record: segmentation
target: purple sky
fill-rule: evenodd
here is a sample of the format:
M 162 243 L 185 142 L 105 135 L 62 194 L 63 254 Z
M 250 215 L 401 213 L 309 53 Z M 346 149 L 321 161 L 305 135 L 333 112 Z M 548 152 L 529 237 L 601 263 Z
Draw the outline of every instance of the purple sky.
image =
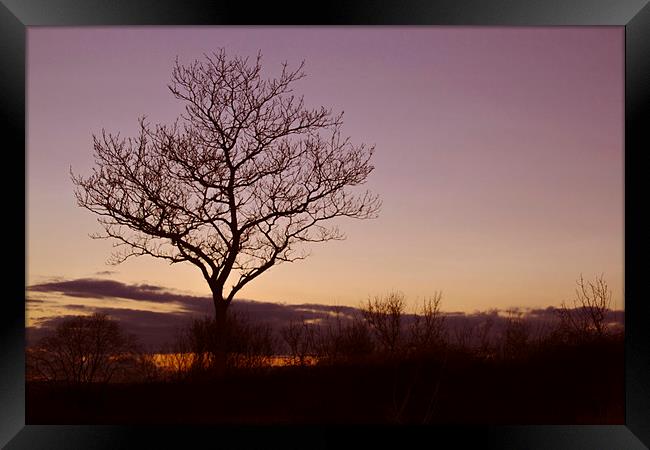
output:
M 276 75 L 283 60 L 294 66 L 304 59 L 308 77 L 295 86 L 310 106 L 322 105 L 345 111 L 344 131 L 355 143 L 376 144 L 375 167 L 367 187 L 381 195 L 384 207 L 378 220 L 339 222 L 348 240 L 313 246 L 309 260 L 276 267 L 241 292 L 241 297 L 259 300 L 356 305 L 368 296 L 399 288 L 412 300 L 443 290 L 443 309 L 472 311 L 477 309 L 556 305 L 572 296 L 575 280 L 582 272 L 587 279 L 603 273 L 613 290 L 615 306 L 623 307 L 623 219 L 624 31 L 622 27 L 540 28 L 441 27 L 292 27 L 187 27 L 35 28 L 28 29 L 27 267 L 28 283 L 97 276 L 98 271 L 115 270 L 101 276 L 127 283 L 147 283 L 197 295 L 209 292 L 197 268 L 173 266 L 143 257 L 112 268 L 104 264 L 111 251 L 111 242 L 90 240 L 87 235 L 99 229 L 92 214 L 75 206 L 68 168 L 87 175 L 92 164 L 91 133 L 105 129 L 127 136 L 136 134 L 138 116 L 146 114 L 152 122 L 171 122 L 183 106 L 174 100 L 166 88 L 175 56 L 186 62 L 222 46 L 231 54 L 253 56 L 261 49 L 266 70 Z

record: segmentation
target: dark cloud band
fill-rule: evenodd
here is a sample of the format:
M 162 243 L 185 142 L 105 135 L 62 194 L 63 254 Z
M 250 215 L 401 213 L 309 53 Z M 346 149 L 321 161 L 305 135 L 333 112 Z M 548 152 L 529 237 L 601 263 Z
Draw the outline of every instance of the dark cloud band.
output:
M 112 280 L 85 278 L 73 280 L 58 281 L 28 286 L 28 292 L 56 293 L 77 298 L 99 299 L 118 298 L 140 301 L 156 302 L 181 305 L 180 310 L 168 312 L 152 311 L 134 308 L 120 308 L 74 304 L 69 305 L 70 315 L 89 312 L 102 312 L 119 321 L 127 331 L 136 335 L 146 346 L 156 349 L 173 340 L 177 330 L 187 324 L 192 317 L 209 316 L 213 314 L 212 300 L 208 297 L 191 296 L 175 293 L 163 287 L 144 284 L 135 284 L 131 285 Z M 316 304 L 305 304 L 293 305 L 237 299 L 232 304 L 232 311 L 245 316 L 253 322 L 264 322 L 277 330 L 291 321 L 308 320 L 317 322 L 324 321 L 338 313 L 343 321 L 360 314 L 359 310 L 353 307 Z M 448 330 L 452 333 L 459 328 L 475 327 L 489 319 L 493 322 L 492 332 L 497 333 L 506 325 L 508 318 L 495 310 L 487 312 L 479 312 L 470 314 L 455 312 L 444 313 Z M 525 311 L 525 319 L 534 330 L 557 321 L 557 307 L 548 307 Z M 43 318 L 35 327 L 27 328 L 28 341 L 32 342 L 52 330 L 65 316 Z M 624 311 L 609 311 L 605 321 L 624 324 Z M 407 323 L 414 319 L 412 314 L 404 314 L 404 322 Z

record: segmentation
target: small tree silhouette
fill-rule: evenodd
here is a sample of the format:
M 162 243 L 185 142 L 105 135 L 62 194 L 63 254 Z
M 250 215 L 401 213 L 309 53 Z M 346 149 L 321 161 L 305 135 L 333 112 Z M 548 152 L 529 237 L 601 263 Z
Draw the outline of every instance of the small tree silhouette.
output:
M 529 348 L 531 337 L 531 332 L 530 325 L 523 312 L 516 309 L 510 309 L 506 311 L 507 315 L 501 337 L 501 349 L 503 358 L 518 359 L 525 357 Z
M 306 322 L 303 318 L 300 322 L 291 321 L 279 330 L 284 341 L 288 346 L 290 351 L 291 363 L 302 366 L 306 365 L 308 359 L 315 351 L 315 330 L 313 326 Z
M 560 330 L 567 338 L 579 341 L 588 340 L 594 338 L 600 338 L 608 334 L 608 330 L 605 320 L 611 304 L 612 293 L 602 274 L 593 281 L 586 282 L 581 274 L 577 281 L 576 295 L 573 300 L 573 307 L 568 306 L 564 301 L 558 311 L 560 322 Z
M 477 324 L 475 329 L 476 337 L 476 344 L 477 348 L 475 350 L 482 358 L 491 358 L 494 354 L 494 340 L 492 336 L 496 318 L 498 318 L 498 310 L 492 309 L 485 313 L 482 314 L 483 318 L 481 322 Z
M 368 357 L 372 355 L 375 349 L 372 335 L 365 320 L 357 314 L 350 316 L 344 315 L 336 308 L 334 315 L 325 319 L 314 329 L 313 340 L 313 345 L 318 364 L 340 364 L 357 363 L 368 360 Z
M 462 323 L 458 323 L 453 330 L 454 342 L 455 346 L 460 350 L 464 352 L 469 351 L 475 338 L 475 336 L 477 329 L 476 325 L 471 323 L 466 317 L 462 319 Z
M 189 360 L 190 364 L 189 368 L 185 365 L 186 375 L 202 375 L 213 372 L 220 372 L 226 369 L 259 369 L 270 365 L 270 361 L 275 351 L 275 340 L 269 325 L 264 323 L 251 323 L 246 316 L 235 314 L 229 314 L 222 329 L 217 329 L 218 325 L 212 317 L 193 318 L 189 323 L 179 334 L 174 347 L 178 349 L 183 349 L 182 353 L 190 356 Z M 219 361 L 221 351 L 225 354 L 225 361 Z M 186 363 L 187 359 L 179 362 Z
M 440 308 L 442 297 L 442 292 L 435 292 L 433 296 L 425 298 L 414 316 L 410 329 L 410 343 L 413 350 L 422 353 L 428 353 L 440 346 L 446 340 L 445 318 L 442 314 Z
M 28 371 L 37 379 L 75 383 L 108 382 L 115 378 L 132 369 L 138 358 L 138 347 L 134 337 L 124 333 L 116 322 L 108 318 L 106 314 L 96 313 L 90 316 L 77 316 L 65 319 L 59 323 L 53 333 L 41 339 L 34 348 L 29 348 L 27 354 Z
M 384 296 L 376 296 L 372 299 L 368 299 L 366 303 L 361 306 L 361 314 L 373 332 L 383 351 L 392 354 L 396 352 L 400 346 L 402 335 L 402 317 L 405 307 L 405 298 L 403 293 L 399 292 L 391 292 Z

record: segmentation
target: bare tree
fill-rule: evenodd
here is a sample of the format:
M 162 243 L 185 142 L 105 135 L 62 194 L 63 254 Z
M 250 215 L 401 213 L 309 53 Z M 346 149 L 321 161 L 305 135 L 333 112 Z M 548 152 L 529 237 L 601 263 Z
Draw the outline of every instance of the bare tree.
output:
M 313 343 L 315 353 L 319 364 L 329 364 L 341 362 L 344 358 L 341 350 L 345 326 L 343 322 L 342 315 L 339 307 L 335 307 L 333 317 L 328 317 L 314 330 Z M 346 317 L 346 321 L 350 320 Z
M 501 335 L 501 349 L 503 357 L 516 359 L 524 357 L 529 349 L 531 338 L 531 330 L 530 325 L 523 312 L 514 308 L 506 310 L 507 315 Z
M 259 323 L 253 322 L 245 315 L 231 314 L 226 321 L 226 346 L 228 361 L 228 367 L 243 369 L 264 369 L 270 367 L 272 359 L 276 352 L 277 344 L 277 340 L 269 323 Z
M 124 333 L 116 322 L 104 314 L 97 313 L 90 316 L 78 316 L 67 318 L 57 325 L 53 333 L 41 339 L 33 348 L 29 348 L 27 354 L 28 371 L 34 378 L 52 381 L 62 381 L 74 383 L 109 382 L 117 375 L 131 371 L 137 360 L 137 345 L 134 337 Z
M 477 344 L 476 352 L 483 357 L 488 358 L 492 357 L 494 352 L 494 345 L 492 337 L 495 320 L 498 316 L 498 310 L 493 309 L 483 314 L 484 318 L 480 323 L 476 325 L 476 346 Z
M 416 352 L 429 352 L 442 343 L 446 339 L 445 318 L 441 312 L 440 307 L 442 296 L 442 292 L 435 292 L 433 296 L 424 299 L 421 305 L 414 316 L 410 329 L 410 333 L 411 345 Z
M 193 353 L 191 340 L 189 334 L 186 329 L 177 329 L 175 337 L 173 341 L 164 345 L 161 353 L 158 357 L 158 361 L 164 368 L 161 372 L 166 379 L 178 380 L 186 378 L 193 373 L 193 369 L 197 367 L 197 360 L 199 356 Z
M 359 313 L 348 314 L 342 313 L 340 309 L 336 307 L 332 316 L 325 318 L 311 329 L 310 339 L 312 343 L 314 362 L 318 364 L 354 364 L 368 360 L 373 355 L 375 348 L 372 334 L 366 322 Z
M 356 314 L 346 324 L 339 328 L 338 351 L 344 361 L 351 362 L 357 362 L 362 361 L 372 355 L 375 348 L 371 333 L 366 322 Z
M 302 318 L 300 322 L 291 321 L 280 329 L 280 333 L 283 339 L 288 346 L 290 351 L 291 363 L 302 366 L 306 365 L 309 356 L 315 352 L 315 328 Z
M 602 337 L 608 333 L 606 321 L 606 315 L 611 306 L 612 293 L 602 275 L 596 277 L 594 281 L 586 282 L 581 274 L 577 281 L 576 294 L 573 300 L 573 307 L 569 307 L 564 301 L 558 311 L 560 322 L 560 331 L 575 339 L 582 340 L 592 337 Z
M 173 375 L 181 378 L 189 376 L 201 377 L 215 373 L 222 373 L 227 369 L 260 369 L 270 366 L 276 347 L 276 340 L 268 323 L 253 323 L 245 315 L 234 313 L 228 315 L 222 329 L 217 329 L 217 324 L 214 318 L 209 317 L 193 318 L 185 327 L 178 331 L 176 338 L 171 346 L 167 362 L 171 366 Z
M 370 162 L 374 147 L 355 145 L 341 135 L 342 115 L 325 108 L 310 109 L 293 91 L 293 85 L 304 77 L 303 64 L 292 70 L 284 63 L 277 78 L 263 78 L 260 53 L 255 60 L 228 56 L 223 49 L 189 65 L 175 64 L 169 89 L 174 97 L 185 104 L 185 113 L 172 125 L 150 125 L 143 117 L 138 137 L 125 139 L 104 131 L 94 138 L 95 169 L 88 178 L 71 173 L 78 205 L 98 215 L 103 232 L 92 237 L 115 239 L 116 250 L 111 261 L 117 264 L 132 256 L 147 255 L 167 260 L 172 264 L 187 262 L 197 266 L 211 289 L 217 322 L 223 325 L 229 304 L 244 286 L 278 263 L 300 260 L 308 256 L 300 244 L 345 238 L 330 220 L 339 217 L 365 219 L 375 217 L 381 207 L 378 197 L 368 192 L 356 192 L 352 189 L 365 183 L 374 168 Z
M 456 346 L 463 351 L 468 351 L 472 344 L 475 337 L 476 330 L 476 326 L 470 322 L 467 318 L 463 318 L 463 323 L 457 323 L 453 330 L 454 340 Z
M 391 292 L 384 296 L 376 296 L 372 299 L 368 299 L 366 303 L 360 307 L 362 315 L 372 330 L 379 343 L 385 352 L 394 353 L 398 350 L 401 341 L 402 333 L 402 317 L 405 307 L 405 298 L 403 293 L 399 292 Z
M 159 355 L 146 351 L 141 350 L 134 356 L 134 365 L 133 370 L 128 379 L 132 381 L 149 382 L 163 380 L 164 370 L 160 365 L 161 359 Z

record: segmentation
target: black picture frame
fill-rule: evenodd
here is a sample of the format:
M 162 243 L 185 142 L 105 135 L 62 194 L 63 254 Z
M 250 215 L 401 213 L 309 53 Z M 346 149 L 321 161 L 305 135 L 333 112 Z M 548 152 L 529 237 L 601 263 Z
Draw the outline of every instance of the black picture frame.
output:
M 644 120 L 650 108 L 650 6 L 646 0 L 467 0 L 376 2 L 370 0 L 331 4 L 258 2 L 147 0 L 134 1 L 118 0 L 0 0 L 0 117 L 6 131 L 3 141 L 5 172 L 0 178 L 4 184 L 5 240 L 20 246 L 25 240 L 25 197 L 25 162 L 25 120 L 26 26 L 190 25 L 445 25 L 520 26 L 624 26 L 625 30 L 625 228 L 626 411 L 625 426 L 480 426 L 409 428 L 346 428 L 303 427 L 299 428 L 206 427 L 39 426 L 25 424 L 24 338 L 25 334 L 24 287 L 25 273 L 14 255 L 6 260 L 17 273 L 4 275 L 8 281 L 0 316 L 0 444 L 8 449 L 131 448 L 146 444 L 145 448 L 242 447 L 305 447 L 309 448 L 395 446 L 438 446 L 442 441 L 455 448 L 470 445 L 475 448 L 624 449 L 646 448 L 650 443 L 650 339 L 648 335 L 649 303 L 644 297 L 642 255 L 645 250 L 647 222 L 642 219 L 643 155 L 650 147 L 650 135 Z M 25 252 L 24 246 L 16 251 L 20 262 Z

